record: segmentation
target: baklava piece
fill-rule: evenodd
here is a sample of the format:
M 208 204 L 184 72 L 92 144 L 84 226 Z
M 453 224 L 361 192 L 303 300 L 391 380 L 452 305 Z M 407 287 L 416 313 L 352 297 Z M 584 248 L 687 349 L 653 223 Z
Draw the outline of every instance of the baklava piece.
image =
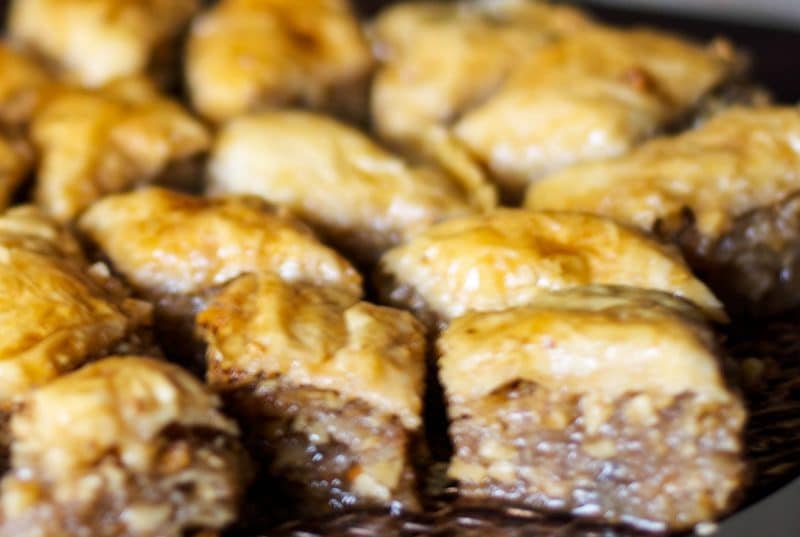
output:
M 757 108 L 735 108 L 722 113 L 696 129 L 677 136 L 651 141 L 628 155 L 602 162 L 579 165 L 547 178 L 527 192 L 527 206 L 538 209 L 563 209 L 597 213 L 649 230 L 674 241 L 681 247 L 689 263 L 721 298 L 731 312 L 761 315 L 778 313 L 800 305 L 800 144 L 800 109 L 787 107 L 761 107 Z
M 198 325 L 208 344 L 208 383 L 226 396 L 240 418 L 268 474 L 274 477 L 302 515 L 317 515 L 358 505 L 413 509 L 417 506 L 411 452 L 421 425 L 421 402 L 425 364 L 424 328 L 408 313 L 354 300 L 333 289 L 307 284 L 288 284 L 273 274 L 248 274 L 230 283 L 198 317 Z
M 438 151 L 443 137 L 449 141 L 437 159 L 454 169 L 466 169 L 465 154 L 474 161 L 472 167 L 486 166 L 509 202 L 519 201 L 526 186 L 540 177 L 572 163 L 618 155 L 663 130 L 685 122 L 710 93 L 741 75 L 743 62 L 727 42 L 718 41 L 705 48 L 666 34 L 647 30 L 615 30 L 591 24 L 577 14 L 550 6 L 512 0 L 497 2 L 467 2 L 464 16 L 439 25 L 466 25 L 458 30 L 425 39 L 434 16 L 411 18 L 398 7 L 399 16 L 391 11 L 376 25 L 380 43 L 388 50 L 385 69 L 377 75 L 373 100 L 373 112 L 378 130 L 388 137 Z M 545 34 L 536 47 L 515 38 L 508 28 L 527 29 L 532 35 Z M 468 32 L 477 20 L 487 27 L 473 36 Z M 461 93 L 441 90 L 466 84 Z M 483 63 L 497 61 L 498 65 L 484 71 Z M 458 10 L 462 4 L 439 10 Z M 526 17 L 527 9 L 539 15 Z M 422 26 L 418 37 L 412 28 Z M 430 130 L 431 118 L 438 129 Z M 450 50 L 462 51 L 452 58 Z M 452 160 L 447 153 L 461 155 Z M 428 122 L 416 120 L 421 114 Z M 471 76 L 481 81 L 469 83 Z M 440 42 L 432 47 L 432 38 Z
M 3 460 L 8 443 L 7 421 L 14 407 L 30 389 L 47 383 L 60 375 L 109 352 L 148 349 L 152 343 L 149 334 L 151 309 L 148 304 L 129 298 L 119 282 L 109 276 L 107 268 L 100 264 L 89 266 L 71 234 L 32 207 L 16 207 L 0 216 L 0 316 L 2 327 L 0 331 L 0 467 L 4 467 Z
M 17 130 L 28 122 L 42 93 L 49 84 L 50 80 L 44 69 L 13 46 L 7 43 L 0 42 L 0 126 L 3 130 L 12 129 Z
M 386 151 L 354 128 L 325 117 L 302 112 L 269 112 L 234 120 L 221 131 L 209 164 L 209 187 L 212 193 L 242 193 L 253 194 L 290 209 L 332 243 L 361 261 L 375 261 L 384 250 L 407 239 L 436 222 L 452 216 L 469 214 L 481 208 L 483 192 L 465 192 L 445 175 L 428 166 L 414 166 Z M 485 186 L 491 197 L 491 186 Z
M 545 175 L 577 162 L 601 159 L 625 153 L 644 140 L 690 119 L 692 113 L 707 95 L 736 75 L 741 63 L 729 44 L 718 40 L 705 48 L 656 31 L 642 30 L 616 30 L 596 28 L 568 37 L 543 49 L 519 67 L 503 86 L 479 107 L 462 117 L 454 127 L 455 136 L 490 170 L 510 199 L 520 199 L 528 185 Z
M 141 184 L 162 180 L 183 186 L 196 180 L 201 171 L 195 160 L 210 145 L 210 137 L 205 127 L 177 103 L 160 95 L 145 78 L 131 78 L 116 81 L 98 90 L 63 88 L 49 92 L 33 116 L 30 136 L 40 158 L 35 195 L 36 201 L 49 213 L 62 221 L 74 218 L 91 203 L 107 194 L 123 191 Z
M 697 303 L 709 317 L 717 321 L 726 320 L 725 312 L 715 297 L 691 272 L 676 249 L 665 246 L 637 231 L 601 217 L 565 212 L 538 212 L 515 209 L 502 209 L 486 215 L 454 219 L 432 227 L 407 243 L 388 251 L 381 259 L 376 280 L 380 296 L 384 302 L 411 310 L 431 328 L 440 327 L 469 311 L 491 311 L 533 303 L 547 291 L 593 284 L 625 285 L 662 290 Z
M 573 8 L 523 0 L 469 0 L 456 2 L 402 2 L 388 7 L 371 23 L 370 34 L 380 65 L 376 73 L 371 95 L 371 114 L 373 126 L 383 138 L 413 154 L 430 158 L 469 184 L 480 184 L 485 174 L 466 149 L 452 135 L 452 125 L 493 93 L 522 60 L 544 45 L 566 34 L 587 29 L 593 25 L 589 18 Z
M 116 78 L 147 73 L 162 81 L 172 82 L 177 65 L 180 48 L 179 38 L 191 17 L 199 8 L 198 0 L 12 0 L 8 23 L 10 36 L 48 61 L 66 80 L 89 87 L 101 86 Z
M 30 148 L 25 141 L 16 137 L 5 137 L 0 134 L 0 210 L 5 209 L 11 202 L 16 192 L 26 178 L 32 166 L 32 157 Z
M 211 121 L 220 122 L 246 112 L 287 105 L 303 106 L 330 111 L 349 117 L 359 117 L 365 115 L 368 80 L 372 65 L 371 52 L 347 0 L 223 0 L 195 20 L 187 43 L 186 76 L 190 97 L 197 111 Z
M 338 288 L 356 299 L 361 296 L 361 276 L 344 258 L 318 241 L 309 229 L 282 210 L 277 210 L 258 198 L 244 197 L 200 198 L 153 187 L 107 198 L 88 208 L 77 225 L 111 265 L 137 292 L 155 303 L 159 331 L 169 349 L 185 347 L 193 332 L 194 316 L 206 299 L 222 285 L 244 273 L 259 271 L 272 271 L 289 281 L 304 281 Z
M 653 530 L 682 530 L 714 519 L 733 508 L 747 479 L 742 436 L 746 413 L 738 396 L 727 387 L 713 333 L 691 304 L 661 292 L 609 287 L 590 287 L 555 292 L 533 305 L 497 312 L 472 313 L 454 321 L 439 340 L 440 376 L 445 390 L 455 452 L 449 471 L 463 495 L 473 498 L 493 498 Z
M 246 455 L 238 440 L 237 426 L 219 412 L 219 400 L 200 382 L 176 366 L 149 358 L 127 356 L 107 358 L 63 377 L 32 393 L 12 422 L 13 442 L 12 469 L 3 480 L 0 501 L 0 533 L 20 537 L 178 537 L 194 535 L 217 535 L 216 531 L 234 521 L 247 479 Z

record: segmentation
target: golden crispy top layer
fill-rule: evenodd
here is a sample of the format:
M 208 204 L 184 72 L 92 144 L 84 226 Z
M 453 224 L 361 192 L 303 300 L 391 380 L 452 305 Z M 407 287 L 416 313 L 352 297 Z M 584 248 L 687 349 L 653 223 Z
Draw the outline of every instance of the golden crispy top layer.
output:
M 13 449 L 13 464 L 16 469 L 32 468 L 49 481 L 70 483 L 70 478 L 92 468 L 103 457 L 113 453 L 134 472 L 151 472 L 151 459 L 158 456 L 159 443 L 154 441 L 168 426 L 197 427 L 237 435 L 236 425 L 219 412 L 219 399 L 199 381 L 177 366 L 150 358 L 136 357 L 109 357 L 60 378 L 31 394 L 20 411 L 12 418 Z
M 244 384 L 274 377 L 292 386 L 306 386 L 339 392 L 347 399 L 366 401 L 381 411 L 397 415 L 408 429 L 420 427 L 425 363 L 425 340 L 423 327 L 408 313 L 355 300 L 330 289 L 306 284 L 290 285 L 268 272 L 242 277 L 228 285 L 196 319 L 208 344 L 209 382 L 224 390 L 232 372 Z
M 199 7 L 198 0 L 13 0 L 9 16 L 9 30 L 12 37 L 49 59 L 62 70 L 69 79 L 86 86 L 99 86 L 119 77 L 143 73 L 151 62 L 156 48 L 177 34 Z
M 28 145 L 22 140 L 5 137 L 0 134 L 0 210 L 5 209 L 10 203 L 14 193 L 23 181 L 31 166 L 31 157 Z
M 150 307 L 146 304 L 120 296 L 118 284 L 101 270 L 92 270 L 83 260 L 76 242 L 68 233 L 30 207 L 11 209 L 0 218 L 0 325 L 4 326 L 0 334 L 0 406 L 5 406 L 17 399 L 31 388 L 42 384 L 104 352 L 142 325 L 149 323 Z
M 547 178 L 530 189 L 527 195 L 526 206 L 539 209 L 565 209 L 593 212 L 648 229 L 660 218 L 676 214 L 686 207 L 693 211 L 698 229 L 710 237 L 727 231 L 735 218 L 754 208 L 775 203 L 800 187 L 800 109 L 792 107 L 763 107 L 759 108 L 737 108 L 724 112 L 697 128 L 676 136 L 652 141 L 625 156 L 610 160 L 575 166 Z
M 105 198 L 88 209 L 79 221 L 79 227 L 108 257 L 117 271 L 142 292 L 153 295 L 194 293 L 221 285 L 246 272 L 273 271 L 288 281 L 305 281 L 342 288 L 354 297 L 361 297 L 361 277 L 349 263 L 334 251 L 318 242 L 309 230 L 283 210 L 277 210 L 257 198 L 248 197 L 204 198 L 194 197 L 158 188 L 149 188 Z
M 502 208 L 488 215 L 454 219 L 435 226 L 406 243 L 387 252 L 381 260 L 380 270 L 394 281 L 395 289 L 382 289 L 385 296 L 409 286 L 443 320 L 453 319 L 469 311 L 497 310 L 536 302 L 549 291 L 592 284 L 624 285 L 662 290 L 695 302 L 712 318 L 723 321 L 726 315 L 717 299 L 689 270 L 678 253 L 632 229 L 619 225 L 608 219 L 575 213 L 541 212 Z
M 0 42 L 0 94 L 0 124 L 8 126 L 18 126 L 27 122 L 38 100 L 40 93 L 49 83 L 49 78 L 44 69 L 10 45 Z
M 571 35 L 543 48 L 520 66 L 502 87 L 480 106 L 460 119 L 454 128 L 455 136 L 485 163 L 503 184 L 518 190 L 539 177 L 575 162 L 618 155 L 685 115 L 703 96 L 729 78 L 738 69 L 740 62 L 729 45 L 719 42 L 704 48 L 660 32 L 645 30 L 618 30 L 594 28 Z
M 271 112 L 234 120 L 223 129 L 216 144 L 209 167 L 211 191 L 255 194 L 288 208 L 328 236 L 334 238 L 344 236 L 359 237 L 378 251 L 408 238 L 431 225 L 450 216 L 473 213 L 469 203 L 470 193 L 462 191 L 445 176 L 428 167 L 415 167 L 380 147 L 356 129 L 323 116 L 300 112 Z
M 384 10 L 373 23 L 370 32 L 379 58 L 384 64 L 378 74 L 373 96 L 373 114 L 380 132 L 390 138 L 402 138 L 416 135 L 420 129 L 448 121 L 493 91 L 520 60 L 544 44 L 563 34 L 587 28 L 592 25 L 586 16 L 573 9 L 524 0 L 475 0 L 458 2 L 411 2 L 399 3 Z
M 629 392 L 642 392 L 674 395 L 690 392 L 715 400 L 726 401 L 732 397 L 725 385 L 716 354 L 714 334 L 689 303 L 660 292 L 628 288 L 602 287 L 585 287 L 556 292 L 540 298 L 535 305 L 488 313 L 472 313 L 455 320 L 443 334 L 438 343 L 440 354 L 440 376 L 449 399 L 457 403 L 482 397 L 515 381 L 529 381 L 553 390 L 564 390 L 575 393 L 591 393 L 615 398 Z
M 347 0 L 222 0 L 218 5 L 197 19 L 192 27 L 187 50 L 187 78 L 192 100 L 198 111 L 208 118 L 218 122 L 248 111 L 300 101 L 313 106 L 322 106 L 336 86 L 349 82 L 357 82 L 366 77 L 372 65 L 371 53 Z
M 142 78 L 120 79 L 96 91 L 62 88 L 49 92 L 35 114 L 31 127 L 31 138 L 42 159 L 38 172 L 36 199 L 51 215 L 62 220 L 72 219 L 93 202 L 105 195 L 127 189 L 135 184 L 155 180 L 170 164 L 203 152 L 210 143 L 210 137 L 204 126 L 190 115 L 177 103 L 160 95 L 148 81 Z

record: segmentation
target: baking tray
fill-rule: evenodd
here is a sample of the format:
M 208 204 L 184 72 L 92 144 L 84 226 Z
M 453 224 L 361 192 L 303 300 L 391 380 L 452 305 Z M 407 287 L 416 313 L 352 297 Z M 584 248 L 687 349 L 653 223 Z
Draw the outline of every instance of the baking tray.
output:
M 766 366 L 764 374 L 757 386 L 752 386 L 748 396 L 751 415 L 747 433 L 749 453 L 758 477 L 740 510 L 708 530 L 718 537 L 800 537 L 800 311 L 780 318 L 757 323 L 735 323 L 724 336 L 729 352 L 739 359 L 760 358 Z M 248 523 L 226 532 L 225 537 L 421 536 L 540 537 L 629 537 L 647 535 L 631 529 L 596 525 L 567 517 L 555 517 L 519 507 L 468 504 L 458 500 L 452 488 L 441 486 L 429 502 L 425 513 L 392 516 L 382 511 L 358 511 L 314 521 L 285 521 L 276 525 L 274 514 L 280 509 L 266 491 L 251 491 L 244 518 Z M 779 102 L 794 103 L 800 98 L 800 56 L 792 53 L 800 50 L 800 30 L 731 23 L 723 20 L 688 18 L 627 9 L 600 7 L 589 2 L 564 2 L 582 5 L 602 20 L 621 26 L 647 25 L 705 40 L 724 34 L 751 55 L 753 79 L 768 88 Z M 366 17 L 394 2 L 382 0 L 355 0 L 360 12 Z M 8 0 L 0 0 L 0 30 L 3 25 Z

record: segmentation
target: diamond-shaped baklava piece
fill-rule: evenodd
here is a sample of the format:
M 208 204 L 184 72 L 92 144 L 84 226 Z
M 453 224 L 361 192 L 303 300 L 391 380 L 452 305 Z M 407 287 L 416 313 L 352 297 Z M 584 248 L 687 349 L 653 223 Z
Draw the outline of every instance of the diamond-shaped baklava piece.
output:
M 196 19 L 192 26 L 187 45 L 186 76 L 190 96 L 195 108 L 208 119 L 220 122 L 242 113 L 285 105 L 298 105 L 330 111 L 349 116 L 363 116 L 366 108 L 366 95 L 372 63 L 372 55 L 348 0 L 221 0 L 218 4 Z
M 180 46 L 178 38 L 192 16 L 199 8 L 199 0 L 13 0 L 9 15 L 8 27 L 11 37 L 43 57 L 68 80 L 85 86 L 96 87 L 121 77 L 149 73 L 158 78 L 174 77 Z
M 12 469 L 3 480 L 0 501 L 0 533 L 22 537 L 91 535 L 95 537 L 179 537 L 221 529 L 234 521 L 247 479 L 246 455 L 238 441 L 237 425 L 219 412 L 219 400 L 203 384 L 177 366 L 148 358 L 126 356 L 106 358 L 61 378 L 30 395 L 12 421 L 13 442 Z
M 726 384 L 713 331 L 704 323 L 702 314 L 690 304 L 661 292 L 609 287 L 590 287 L 555 292 L 531 305 L 498 312 L 472 313 L 453 321 L 438 342 L 441 380 L 445 390 L 455 453 L 448 473 L 459 482 L 460 493 L 473 498 L 497 498 L 562 512 L 653 529 L 687 529 L 701 522 L 713 520 L 733 507 L 746 480 L 742 434 L 745 422 L 744 405 Z
M 249 440 L 265 466 L 265 470 L 285 488 L 300 512 L 316 515 L 356 504 L 411 507 L 417 506 L 412 452 L 420 429 L 425 359 L 424 328 L 408 313 L 355 300 L 333 288 L 304 283 L 291 284 L 268 272 L 243 276 L 226 286 L 198 317 L 198 326 L 208 345 L 208 383 L 226 397 L 245 425 Z
M 653 140 L 627 155 L 601 162 L 575 166 L 549 177 L 529 190 L 526 203 L 530 208 L 573 210 L 600 214 L 656 233 L 677 243 L 702 279 L 708 282 L 732 311 L 760 314 L 779 313 L 800 304 L 800 112 L 793 107 L 736 108 L 723 112 L 697 128 L 680 135 Z
M 253 194 L 288 208 L 314 227 L 321 235 L 360 260 L 375 261 L 385 249 L 406 240 L 426 227 L 452 216 L 468 214 L 494 204 L 492 187 L 487 184 L 464 188 L 444 174 L 430 167 L 413 165 L 385 150 L 354 128 L 320 115 L 298 112 L 270 112 L 234 120 L 223 129 L 215 145 L 209 167 L 209 186 L 212 192 Z
M 149 82 L 142 78 L 130 78 L 116 81 L 100 89 L 86 90 L 64 87 L 48 92 L 33 117 L 30 134 L 32 142 L 40 157 L 35 194 L 36 201 L 49 213 L 58 219 L 67 220 L 74 218 L 85 208 L 105 195 L 122 191 L 161 179 L 174 183 L 191 182 L 199 171 L 192 166 L 193 160 L 208 148 L 210 137 L 205 127 L 174 101 L 159 94 Z
M 707 288 L 693 276 L 678 252 L 633 229 L 618 224 L 606 218 L 567 212 L 539 212 L 511 209 L 502 209 L 486 215 L 454 219 L 435 226 L 406 243 L 390 250 L 381 259 L 377 279 L 380 294 L 385 302 L 411 310 L 431 327 L 441 325 L 469 311 L 497 310 L 532 303 L 548 291 L 592 284 L 626 285 L 663 290 L 696 302 L 713 319 L 723 322 L 726 318 L 720 304 Z

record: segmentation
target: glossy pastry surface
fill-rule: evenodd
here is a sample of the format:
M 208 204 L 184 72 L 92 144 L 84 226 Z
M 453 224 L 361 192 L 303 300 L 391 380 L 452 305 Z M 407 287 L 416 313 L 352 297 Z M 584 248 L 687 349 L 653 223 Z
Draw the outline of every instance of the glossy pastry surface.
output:
M 715 320 L 725 320 L 725 314 L 716 298 L 691 272 L 676 251 L 633 229 L 619 225 L 609 219 L 569 212 L 540 212 L 512 209 L 502 209 L 486 215 L 455 219 L 435 226 L 410 241 L 387 252 L 381 260 L 379 268 L 379 289 L 383 300 L 411 309 L 429 323 L 444 323 L 471 310 L 498 310 L 536 302 L 546 291 L 594 284 L 615 284 L 663 290 L 696 302 Z
M 11 4 L 8 25 L 10 36 L 50 61 L 68 80 L 90 87 L 100 86 L 116 78 L 144 73 L 159 64 L 159 55 L 170 54 L 169 48 L 177 48 L 176 37 L 199 6 L 198 0 L 14 0 Z
M 467 192 L 443 173 L 429 167 L 413 165 L 387 151 L 355 129 L 320 115 L 298 112 L 269 112 L 237 119 L 223 129 L 215 145 L 209 165 L 209 190 L 214 193 L 240 193 L 253 194 L 290 209 L 333 243 L 361 259 L 376 259 L 383 250 L 407 239 L 433 224 L 449 217 L 470 214 L 483 208 L 483 191 Z M 487 184 L 482 187 L 491 196 L 491 187 Z
M 238 371 L 238 378 L 246 382 L 242 375 L 247 374 L 253 380 L 278 376 L 287 385 L 336 391 L 348 399 L 362 399 L 384 412 L 399 416 L 408 429 L 420 427 L 421 397 L 424 368 L 424 340 L 422 327 L 408 313 L 363 302 L 354 302 L 352 298 L 334 289 L 306 284 L 288 284 L 271 273 L 244 276 L 229 284 L 198 317 L 198 323 L 210 345 L 210 381 L 222 380 L 227 372 Z
M 194 22 L 187 45 L 186 74 L 191 99 L 196 109 L 209 120 L 219 122 L 247 112 L 288 105 L 302 105 L 352 116 L 362 116 L 366 98 L 366 84 L 372 64 L 372 55 L 348 0 L 223 0 Z
M 101 264 L 89 265 L 84 258 L 77 241 L 71 233 L 29 205 L 10 209 L 0 216 L 0 318 L 3 328 L 0 332 L 0 415 L 4 421 L 13 406 L 21 401 L 30 389 L 46 384 L 59 376 L 115 349 L 148 349 L 151 305 L 130 298 L 125 288 L 109 274 L 107 267 Z M 0 453 L 6 449 L 5 426 L 0 426 Z
M 310 231 L 287 213 L 253 197 L 200 198 L 153 187 L 107 198 L 91 207 L 80 220 L 79 227 L 110 260 L 112 264 L 134 287 L 151 296 L 194 293 L 222 285 L 244 273 L 258 271 L 273 271 L 289 281 L 306 281 L 340 288 L 355 297 L 361 296 L 361 277 L 344 258 L 318 242 Z
M 495 312 L 470 313 L 454 321 L 438 341 L 440 376 L 445 390 L 454 452 L 448 474 L 459 481 L 460 494 L 477 499 L 499 498 L 596 520 L 633 525 L 651 531 L 682 530 L 716 518 L 734 508 L 748 476 L 742 436 L 746 415 L 744 406 L 723 375 L 723 358 L 714 334 L 694 305 L 658 291 L 629 288 L 594 286 L 553 292 L 532 305 Z
M 210 137 L 205 127 L 174 101 L 160 95 L 148 80 L 139 77 L 118 80 L 98 90 L 83 90 L 65 87 L 48 92 L 34 115 L 30 133 L 33 144 L 40 156 L 34 199 L 49 213 L 60 220 L 72 220 L 85 208 L 105 195 L 126 190 L 138 185 L 155 181 L 172 167 L 176 167 L 204 151 L 210 143 Z
M 12 469 L 2 482 L 0 529 L 24 536 L 89 535 L 104 536 L 180 536 L 187 529 L 220 529 L 234 519 L 245 481 L 242 451 L 234 438 L 239 434 L 236 425 L 219 411 L 220 401 L 205 386 L 177 366 L 149 358 L 122 356 L 106 358 L 68 375 L 31 395 L 12 422 L 13 444 Z

